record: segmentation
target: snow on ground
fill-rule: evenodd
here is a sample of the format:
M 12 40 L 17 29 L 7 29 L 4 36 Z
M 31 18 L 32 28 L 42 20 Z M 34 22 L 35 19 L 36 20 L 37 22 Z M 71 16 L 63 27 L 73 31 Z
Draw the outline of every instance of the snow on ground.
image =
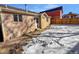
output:
M 24 51 L 23 52 L 23 53 L 28 54 L 64 54 L 68 53 L 68 54 L 72 53 L 77 54 L 75 53 L 79 53 L 79 26 L 77 25 L 51 25 L 49 29 L 41 33 L 41 35 L 40 35 L 36 38 L 32 38 L 33 40 L 29 42 L 30 43 L 25 46 L 23 46 Z

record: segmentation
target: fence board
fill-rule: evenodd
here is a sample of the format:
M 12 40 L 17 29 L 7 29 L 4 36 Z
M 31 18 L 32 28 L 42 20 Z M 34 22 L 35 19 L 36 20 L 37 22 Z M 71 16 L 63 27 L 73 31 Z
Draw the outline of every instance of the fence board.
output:
M 79 19 L 73 18 L 75 19 L 52 19 L 51 23 L 54 24 L 79 24 Z

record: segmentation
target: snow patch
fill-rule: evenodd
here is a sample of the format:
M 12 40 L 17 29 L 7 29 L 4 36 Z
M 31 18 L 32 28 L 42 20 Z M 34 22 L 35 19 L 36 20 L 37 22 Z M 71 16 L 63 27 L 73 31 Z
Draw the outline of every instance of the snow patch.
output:
M 79 42 L 79 26 L 74 26 L 60 25 L 52 25 L 49 29 L 41 33 L 41 35 L 40 35 L 36 38 L 32 38 L 32 40 L 33 41 L 29 42 L 30 43 L 25 46 L 23 46 L 24 51 L 23 52 L 23 53 L 30 54 L 60 54 L 69 53 L 67 52 L 72 53 L 79 53 L 79 49 L 76 49 L 77 51 L 72 52 L 72 50 Z

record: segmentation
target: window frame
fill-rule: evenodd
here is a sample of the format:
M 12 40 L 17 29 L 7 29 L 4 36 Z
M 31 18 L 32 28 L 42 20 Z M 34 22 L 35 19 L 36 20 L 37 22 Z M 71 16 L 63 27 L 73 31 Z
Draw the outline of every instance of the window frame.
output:
M 22 15 L 20 14 L 13 14 L 14 22 L 22 22 L 23 20 L 22 19 Z M 16 15 L 16 19 L 15 17 Z M 20 19 L 20 17 L 21 17 L 21 18 Z
M 13 16 L 14 22 L 18 22 L 18 18 L 17 14 L 13 14 Z
M 22 19 L 22 15 L 20 13 L 18 16 L 19 23 L 20 22 L 24 21 Z

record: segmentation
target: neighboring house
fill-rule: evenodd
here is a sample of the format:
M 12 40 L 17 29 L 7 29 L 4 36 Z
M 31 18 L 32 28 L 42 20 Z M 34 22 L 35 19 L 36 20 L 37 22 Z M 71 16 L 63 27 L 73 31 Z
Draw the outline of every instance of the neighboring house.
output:
M 76 18 L 78 18 L 79 20 L 79 14 L 77 14 Z
M 71 12 L 70 12 L 67 14 L 63 15 L 63 18 L 79 18 L 79 15 Z
M 35 18 L 37 25 L 37 29 L 44 29 L 50 25 L 50 19 L 52 18 L 45 13 L 40 13 L 40 14 L 35 17 Z
M 20 9 L 9 6 L 5 7 L 7 6 L 1 5 L 0 8 L 0 41 L 4 42 L 7 41 L 11 40 L 22 35 L 22 34 L 27 33 L 34 31 L 35 31 L 36 27 L 35 24 L 36 26 L 35 21 L 34 19 L 37 14 L 38 16 L 38 13 L 30 12 L 31 11 L 26 12 L 25 10 Z
M 63 7 L 61 6 L 59 7 L 58 7 L 44 11 L 40 12 L 41 13 L 46 12 L 48 16 L 51 16 L 51 22 L 52 23 L 54 22 L 52 20 L 57 19 L 62 19 L 63 11 Z

